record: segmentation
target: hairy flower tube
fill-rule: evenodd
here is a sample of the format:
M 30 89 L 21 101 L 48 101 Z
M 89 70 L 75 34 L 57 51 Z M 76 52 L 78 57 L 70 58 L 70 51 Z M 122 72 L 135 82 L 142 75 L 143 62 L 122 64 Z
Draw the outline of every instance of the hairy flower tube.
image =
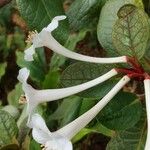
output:
M 83 128 L 102 110 L 107 104 L 122 88 L 122 87 L 130 81 L 130 79 L 128 76 L 124 76 L 110 91 L 105 97 L 101 99 L 98 103 L 85 113 L 70 123 L 58 130 L 54 132 L 50 132 L 47 127 L 43 119 L 37 114 L 32 115 L 31 119 L 30 126 L 33 130 L 32 131 L 33 138 L 39 143 L 43 144 L 45 146 L 45 150 L 72 150 L 72 148 L 70 140 Z
M 147 130 L 148 128 L 147 133 L 147 137 L 145 146 L 145 150 L 149 150 L 150 148 L 150 79 L 145 79 L 144 82 L 145 93 L 146 99 L 146 104 L 147 118 L 147 127 L 148 125 Z
M 27 110 L 30 117 L 30 115 L 38 104 L 43 102 L 52 101 L 64 98 L 75 94 L 83 91 L 99 84 L 103 82 L 116 75 L 117 75 L 117 71 L 114 69 L 111 70 L 105 74 L 97 78 L 85 83 L 78 85 L 66 88 L 57 89 L 53 89 L 39 90 L 35 89 L 30 85 L 27 82 L 28 77 L 29 77 L 30 72 L 27 68 L 23 68 L 19 71 L 18 80 L 22 83 L 22 87 L 25 94 L 26 100 L 27 98 L 27 103 L 28 107 Z
M 40 47 L 45 46 L 57 53 L 66 57 L 77 60 L 81 61 L 97 63 L 108 63 L 106 64 L 113 63 L 123 63 L 127 62 L 127 57 L 125 56 L 118 57 L 106 58 L 99 58 L 87 56 L 74 52 L 73 52 L 69 50 L 64 47 L 56 40 L 55 39 L 51 33 L 54 30 L 58 27 L 58 21 L 62 20 L 66 18 L 66 16 L 56 16 L 58 17 L 54 17 L 52 21 L 47 27 L 43 28 L 41 32 L 39 33 L 35 32 L 31 32 L 31 35 L 29 35 L 28 40 L 29 41 L 30 41 L 33 43 L 31 47 L 26 50 L 25 51 L 25 60 L 28 61 L 32 61 L 33 59 L 33 55 L 35 52 L 35 48 L 36 48 Z

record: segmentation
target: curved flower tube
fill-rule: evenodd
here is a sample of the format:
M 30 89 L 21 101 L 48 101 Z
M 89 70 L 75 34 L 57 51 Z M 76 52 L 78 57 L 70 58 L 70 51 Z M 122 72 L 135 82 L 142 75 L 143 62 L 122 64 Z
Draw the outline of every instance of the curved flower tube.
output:
M 34 32 L 33 33 L 35 34 L 31 35 L 31 39 L 29 36 L 29 38 L 33 44 L 29 49 L 25 50 L 25 60 L 28 61 L 32 61 L 33 59 L 33 55 L 35 52 L 35 48 L 36 48 L 40 47 L 45 46 L 57 53 L 66 57 L 77 60 L 82 61 L 96 63 L 108 63 L 106 64 L 113 63 L 123 63 L 127 62 L 127 60 L 126 56 L 117 57 L 109 58 L 99 58 L 87 56 L 74 52 L 71 51 L 64 47 L 52 36 L 51 32 L 57 28 L 58 26 L 58 21 L 62 20 L 66 18 L 66 16 L 56 16 L 52 21 L 47 27 L 43 28 L 43 29 L 40 33 Z
M 145 93 L 146 99 L 146 104 L 147 118 L 147 125 L 148 123 L 147 127 L 148 125 L 147 136 L 145 147 L 145 150 L 149 150 L 150 148 L 150 79 L 145 79 L 144 82 Z
M 27 111 L 30 115 L 31 114 L 37 105 L 43 102 L 52 101 L 60 99 L 76 94 L 92 87 L 97 85 L 101 83 L 118 74 L 116 70 L 114 69 L 111 70 L 105 74 L 97 78 L 85 83 L 78 85 L 70 87 L 58 89 L 54 89 L 40 90 L 35 89 L 30 85 L 27 83 L 27 79 L 28 79 L 30 73 L 28 69 L 27 68 L 23 68 L 19 70 L 18 80 L 22 83 L 22 87 L 25 94 L 25 96 L 27 100 L 27 106 L 28 104 Z
M 34 139 L 39 143 L 44 144 L 46 150 L 55 148 L 57 150 L 72 150 L 72 148 L 70 140 L 83 128 L 102 110 L 107 104 L 119 91 L 122 87 L 130 81 L 130 79 L 128 76 L 124 76 L 114 87 L 110 92 L 93 107 L 85 113 L 67 125 L 58 130 L 54 132 L 50 132 L 47 127 L 43 119 L 37 114 L 36 114 L 31 117 L 30 128 L 33 128 L 32 133 Z M 67 148 L 69 149 L 66 149 Z
M 110 91 L 107 95 L 103 98 L 93 107 L 85 113 L 78 118 L 76 119 L 72 122 L 62 128 L 55 132 L 69 139 L 71 139 L 83 128 L 100 112 L 114 96 L 130 81 L 130 78 L 128 76 L 124 76 Z

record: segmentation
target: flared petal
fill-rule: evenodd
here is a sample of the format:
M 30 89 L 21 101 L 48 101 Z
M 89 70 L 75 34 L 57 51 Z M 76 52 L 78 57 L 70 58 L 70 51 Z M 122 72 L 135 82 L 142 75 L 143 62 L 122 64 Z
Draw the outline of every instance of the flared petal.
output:
M 41 130 L 37 129 L 38 128 L 33 128 L 32 131 L 32 135 L 35 141 L 41 144 L 45 144 L 50 138 L 50 136 L 46 133 Z
M 59 24 L 60 19 L 61 20 L 63 20 L 67 17 L 65 16 L 58 16 L 54 17 L 50 24 L 39 33 L 37 31 L 32 33 L 35 35 L 32 35 L 32 39 L 33 38 L 31 42 L 32 42 L 32 45 L 26 50 L 25 50 L 24 54 L 25 52 L 24 59 L 27 61 L 33 61 L 34 59 L 33 60 L 33 56 L 35 53 L 35 48 L 43 47 L 44 46 L 45 38 L 41 38 L 41 36 L 39 35 L 43 34 L 44 31 L 47 31 L 47 33 L 51 32 L 57 28 Z
M 50 149 L 61 150 L 72 150 L 72 144 L 69 140 L 64 137 L 60 136 L 61 135 L 51 133 L 46 125 L 45 121 L 44 120 L 39 114 L 33 114 L 31 118 L 30 126 L 32 129 L 32 135 L 35 140 L 39 143 L 44 145 L 46 150 L 52 150 Z
M 31 117 L 31 119 L 28 125 L 28 127 L 32 128 L 33 129 L 32 131 L 32 135 L 35 140 L 39 143 L 41 144 L 45 144 L 51 137 L 51 134 L 43 118 L 38 114 L 33 114 Z
M 60 16 L 58 16 L 54 17 L 49 25 L 45 28 L 43 29 L 49 32 L 51 32 L 57 28 L 59 24 L 59 21 L 66 19 L 66 16 L 64 15 Z

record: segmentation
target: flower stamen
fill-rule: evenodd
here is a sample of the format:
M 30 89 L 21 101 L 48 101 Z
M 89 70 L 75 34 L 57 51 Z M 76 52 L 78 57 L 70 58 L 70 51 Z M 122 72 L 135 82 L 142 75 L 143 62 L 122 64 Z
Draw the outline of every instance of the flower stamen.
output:
M 26 99 L 25 95 L 21 95 L 19 99 L 19 104 L 26 104 L 27 103 L 27 99 Z
M 29 33 L 26 41 L 24 42 L 31 44 L 32 44 L 33 40 L 36 35 L 38 35 L 38 34 L 37 30 L 33 30 L 35 31 L 29 31 Z

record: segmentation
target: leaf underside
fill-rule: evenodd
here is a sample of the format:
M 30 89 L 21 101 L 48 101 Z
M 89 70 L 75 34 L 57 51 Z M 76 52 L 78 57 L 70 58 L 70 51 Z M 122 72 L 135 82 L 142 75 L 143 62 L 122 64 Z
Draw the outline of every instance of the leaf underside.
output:
M 95 64 L 80 62 L 69 66 L 63 73 L 61 77 L 61 82 L 63 86 L 64 87 L 68 87 L 81 84 L 92 80 L 102 75 L 111 70 L 114 66 L 109 65 Z M 77 94 L 81 97 L 88 98 L 97 98 L 99 99 L 106 95 L 107 93 L 117 82 L 117 80 L 113 79 L 115 80 L 109 80 L 94 87 Z
M 119 19 L 116 22 L 113 29 L 112 35 L 113 43 L 116 48 L 117 52 L 122 55 L 125 55 L 132 56 L 138 59 L 142 58 L 142 57 L 145 53 L 146 48 L 149 37 L 149 25 L 147 17 L 143 10 L 139 9 L 133 5 L 129 4 L 124 6 L 119 10 L 118 15 Z

